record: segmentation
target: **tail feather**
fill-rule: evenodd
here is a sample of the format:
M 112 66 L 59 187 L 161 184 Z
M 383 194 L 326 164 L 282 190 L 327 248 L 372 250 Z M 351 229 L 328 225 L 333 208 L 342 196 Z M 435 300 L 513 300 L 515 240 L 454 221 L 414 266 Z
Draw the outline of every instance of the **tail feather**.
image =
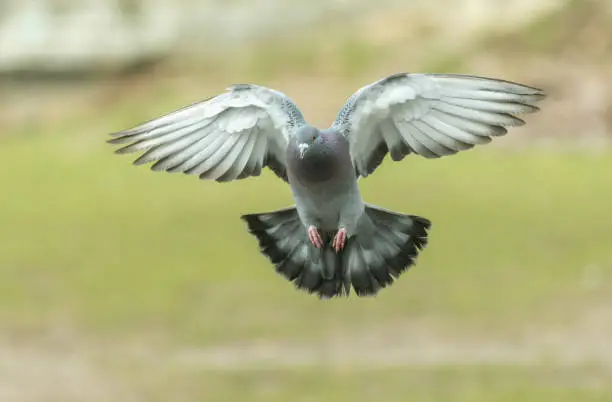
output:
M 305 230 L 294 207 L 271 212 L 245 215 L 241 218 L 246 222 L 250 233 L 258 239 L 260 250 L 274 265 L 277 272 L 293 283 L 297 288 L 305 290 L 311 293 L 316 293 L 322 298 L 330 298 L 340 293 L 342 284 L 341 271 L 336 268 L 340 265 L 340 256 L 329 247 L 318 250 L 311 245 Z M 332 240 L 330 234 L 322 234 L 325 243 L 329 244 Z
M 383 288 L 391 284 L 404 272 L 414 264 L 419 253 L 427 244 L 430 221 L 421 217 L 393 212 L 368 204 L 355 234 L 348 239 L 344 249 L 337 254 L 332 247 L 333 232 L 321 233 L 325 246 L 319 250 L 310 244 L 306 230 L 302 224 L 294 207 L 271 212 L 245 215 L 241 217 L 247 224 L 249 232 L 258 239 L 260 250 L 274 265 L 277 272 L 293 283 L 298 288 L 325 298 L 349 295 L 352 287 L 358 296 L 375 295 Z
M 419 252 L 426 246 L 431 222 L 425 218 L 412 215 L 406 215 L 390 211 L 371 205 L 366 206 L 367 225 L 363 232 L 358 232 L 354 238 L 353 249 L 348 250 L 349 255 L 361 255 L 361 259 L 349 264 L 345 267 L 345 276 L 349 278 L 357 294 L 361 296 L 374 295 L 381 289 L 393 283 L 403 273 L 415 264 Z

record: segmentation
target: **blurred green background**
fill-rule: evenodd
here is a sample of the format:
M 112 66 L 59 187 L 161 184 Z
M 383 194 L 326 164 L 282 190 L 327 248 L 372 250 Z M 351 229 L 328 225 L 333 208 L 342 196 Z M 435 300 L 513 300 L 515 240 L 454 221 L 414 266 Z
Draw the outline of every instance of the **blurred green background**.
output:
M 0 401 L 366 401 L 612 401 L 612 259 L 611 234 L 612 162 L 609 144 L 612 132 L 612 8 L 607 1 L 476 1 L 285 2 L 93 1 L 85 2 L 0 2 L 0 71 L 0 331 Z M 350 93 L 379 78 L 399 71 L 465 73 L 502 78 L 544 88 L 549 94 L 540 113 L 526 117 L 527 124 L 490 144 L 446 159 L 428 160 L 414 156 L 395 164 L 388 160 L 360 186 L 367 201 L 398 211 L 425 216 L 433 221 L 430 243 L 415 266 L 376 298 L 323 300 L 295 290 L 260 254 L 239 215 L 282 208 L 292 202 L 289 188 L 268 171 L 259 178 L 224 184 L 203 182 L 191 177 L 158 173 L 129 165 L 133 158 L 114 155 L 106 135 L 216 94 L 232 83 L 251 82 L 279 89 L 294 99 L 311 123 L 327 127 Z

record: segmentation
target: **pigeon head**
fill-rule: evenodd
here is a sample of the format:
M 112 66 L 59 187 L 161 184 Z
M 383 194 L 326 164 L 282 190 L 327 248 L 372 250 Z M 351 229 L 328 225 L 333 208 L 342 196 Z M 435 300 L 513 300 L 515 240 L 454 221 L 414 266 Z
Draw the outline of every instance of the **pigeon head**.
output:
M 322 130 L 309 126 L 305 126 L 298 129 L 295 133 L 287 149 L 287 155 L 288 169 L 296 180 L 312 183 L 327 181 L 334 177 L 352 177 L 353 173 L 348 144 L 345 138 L 335 130 Z
M 323 138 L 320 131 L 316 128 L 311 126 L 304 126 L 299 129 L 296 134 L 296 140 L 299 159 L 303 159 L 309 150 L 323 143 Z

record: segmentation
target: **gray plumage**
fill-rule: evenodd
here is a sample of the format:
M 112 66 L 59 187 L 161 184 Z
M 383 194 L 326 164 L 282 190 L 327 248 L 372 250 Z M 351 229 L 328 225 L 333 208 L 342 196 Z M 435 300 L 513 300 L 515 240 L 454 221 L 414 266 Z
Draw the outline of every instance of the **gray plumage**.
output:
M 294 102 L 282 93 L 262 86 L 243 84 L 232 86 L 224 93 L 127 130 L 115 133 L 109 142 L 124 145 L 115 152 L 124 153 L 144 151 L 134 164 L 153 163 L 152 170 L 184 173 L 222 182 L 260 175 L 263 168 L 268 167 L 279 177 L 289 183 L 296 206 L 277 211 L 243 215 L 249 230 L 258 240 L 261 252 L 269 258 L 279 272 L 298 287 L 325 297 L 349 294 L 352 287 L 358 295 L 373 295 L 389 284 L 414 263 L 419 252 L 426 244 L 431 223 L 426 218 L 389 211 L 363 202 L 357 180 L 374 172 L 388 153 L 397 162 L 412 153 L 431 158 L 446 156 L 490 142 L 492 137 L 505 135 L 508 127 L 525 124 L 517 115 L 538 111 L 536 103 L 545 96 L 541 90 L 512 82 L 480 77 L 445 74 L 413 74 L 401 73 L 384 78 L 360 89 L 350 97 L 329 129 L 321 130 L 309 125 Z

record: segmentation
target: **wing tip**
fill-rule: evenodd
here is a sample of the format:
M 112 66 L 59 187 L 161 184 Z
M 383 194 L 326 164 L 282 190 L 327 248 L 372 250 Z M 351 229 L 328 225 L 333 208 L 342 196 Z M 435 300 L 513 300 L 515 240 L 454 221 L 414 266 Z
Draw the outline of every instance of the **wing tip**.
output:
M 129 130 L 122 130 L 120 131 L 112 132 L 108 134 L 109 136 L 114 138 L 118 137 L 122 137 L 128 134 L 127 131 Z
M 115 150 L 114 149 L 114 153 L 120 155 L 129 154 L 135 152 L 134 150 L 130 149 L 131 145 L 127 145 L 129 146 L 122 147 Z
M 132 165 L 137 166 L 145 165 L 146 164 L 152 161 L 146 160 L 142 157 L 145 155 L 143 155 L 132 162 Z
M 547 95 L 544 89 L 508 80 L 484 76 L 453 73 L 422 73 L 414 75 L 426 75 L 435 78 L 446 78 L 451 79 L 490 82 L 495 82 L 505 84 L 515 88 L 516 89 L 523 89 L 520 93 L 522 95 L 528 95 L 537 97 L 541 100 L 547 97 Z
M 124 143 L 128 140 L 127 137 L 128 136 L 115 136 L 115 137 L 108 139 L 105 142 L 112 145 L 116 145 Z

